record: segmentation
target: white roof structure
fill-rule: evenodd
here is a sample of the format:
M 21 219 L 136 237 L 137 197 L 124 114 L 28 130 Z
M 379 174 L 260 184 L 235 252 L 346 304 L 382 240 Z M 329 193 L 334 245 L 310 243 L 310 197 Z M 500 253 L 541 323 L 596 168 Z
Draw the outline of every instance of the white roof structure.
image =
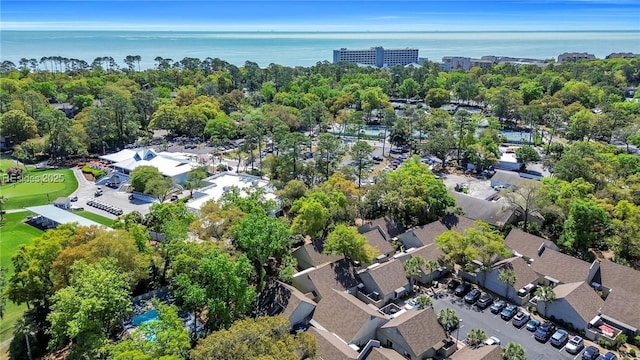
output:
M 197 162 L 193 161 L 191 157 L 184 154 L 177 153 L 175 154 L 167 152 L 155 153 L 152 149 L 144 148 L 136 149 L 125 149 L 117 153 L 101 156 L 100 159 L 111 162 L 113 167 L 117 169 L 121 169 L 130 172 L 140 166 L 153 166 L 157 168 L 162 175 L 171 177 L 187 173 L 200 165 Z
M 54 222 L 58 224 L 77 223 L 82 226 L 97 226 L 99 227 L 104 226 L 96 222 L 83 217 L 77 215 L 65 210 L 59 208 L 53 205 L 41 205 L 43 206 L 26 207 L 27 210 L 37 214 Z
M 201 189 L 194 193 L 194 200 L 187 202 L 186 206 L 191 209 L 197 211 L 207 202 L 211 200 L 216 201 L 222 198 L 224 193 L 230 191 L 234 187 L 239 190 L 241 196 L 246 196 L 248 188 L 265 188 L 265 198 L 268 200 L 276 200 L 275 190 L 267 181 L 255 176 L 225 172 L 220 174 L 215 175 L 205 180 L 211 184 Z

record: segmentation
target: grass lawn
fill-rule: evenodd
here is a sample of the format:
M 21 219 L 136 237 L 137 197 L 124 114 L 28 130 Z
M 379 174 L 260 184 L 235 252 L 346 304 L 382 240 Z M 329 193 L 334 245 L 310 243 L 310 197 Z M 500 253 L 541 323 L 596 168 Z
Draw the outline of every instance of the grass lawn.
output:
M 11 262 L 11 258 L 23 244 L 30 244 L 34 238 L 40 236 L 43 232 L 33 227 L 22 222 L 28 216 L 33 214 L 29 212 L 26 211 L 22 212 L 5 214 L 3 223 L 0 227 L 0 264 L 8 269 L 8 275 L 13 274 L 13 266 Z M 26 307 L 25 305 L 17 305 L 7 300 L 4 318 L 0 322 L 0 342 L 10 338 L 13 334 L 13 325 L 21 316 Z M 0 349 L 3 353 L 6 349 Z
M 106 226 L 111 227 L 113 226 L 114 220 L 105 217 L 88 211 L 74 211 L 73 214 L 89 219 Z
M 8 184 L 0 186 L 0 195 L 5 197 L 4 209 L 17 209 L 29 206 L 45 205 L 49 203 L 53 203 L 58 197 L 68 196 L 77 189 L 78 185 L 77 181 L 71 169 L 55 169 L 53 170 L 31 170 L 23 175 L 24 180 L 18 183 Z

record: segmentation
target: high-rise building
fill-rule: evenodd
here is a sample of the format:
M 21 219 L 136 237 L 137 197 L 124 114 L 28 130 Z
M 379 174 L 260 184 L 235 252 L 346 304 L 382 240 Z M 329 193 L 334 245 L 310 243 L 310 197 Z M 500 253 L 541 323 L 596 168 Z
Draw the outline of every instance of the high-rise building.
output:
M 344 48 L 333 51 L 333 63 L 343 62 L 342 61 L 351 63 L 369 65 L 380 67 L 391 67 L 399 65 L 404 66 L 413 63 L 418 63 L 418 49 L 385 49 L 382 47 L 373 47 L 369 49 L 348 49 Z

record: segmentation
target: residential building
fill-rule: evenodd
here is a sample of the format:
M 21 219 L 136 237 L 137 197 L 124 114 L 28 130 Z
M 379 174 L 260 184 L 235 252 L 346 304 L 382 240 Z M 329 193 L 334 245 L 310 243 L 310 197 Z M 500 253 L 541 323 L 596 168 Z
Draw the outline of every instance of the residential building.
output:
M 421 266 L 421 272 L 417 279 L 418 282 L 425 285 L 429 285 L 434 281 L 438 279 L 451 270 L 442 260 L 444 253 L 435 243 L 431 243 L 431 244 L 423 246 L 419 248 L 413 248 L 406 251 L 412 257 L 419 257 L 426 261 L 433 261 L 438 265 L 436 269 L 431 269 L 425 266 Z
M 406 360 L 406 358 L 401 355 L 393 349 L 381 347 L 376 347 L 378 348 L 373 348 L 365 360 Z
M 458 70 L 469 71 L 471 67 L 471 58 L 467 57 L 451 56 L 446 56 L 442 58 L 442 62 L 446 71 Z
M 311 319 L 311 315 L 315 309 L 316 303 L 295 288 L 277 280 L 261 292 L 258 302 L 257 313 L 261 316 L 269 316 L 282 315 L 288 318 L 292 325 L 306 323 Z
M 465 216 L 473 220 L 481 220 L 499 229 L 501 229 L 510 224 L 516 222 L 521 214 L 517 212 L 515 208 L 506 202 L 502 201 L 491 201 L 474 197 L 463 193 L 452 191 L 448 191 L 455 199 L 457 204 L 462 210 Z
M 442 233 L 449 230 L 455 230 L 462 233 L 467 229 L 474 226 L 475 222 L 467 217 L 455 215 L 456 214 L 447 214 L 440 220 L 421 226 L 415 227 L 402 234 L 398 235 L 398 239 L 406 249 L 422 247 L 434 243 L 436 237 Z
M 444 347 L 447 336 L 444 330 L 437 320 L 436 314 L 432 308 L 429 308 L 420 310 L 407 312 L 391 320 L 380 327 L 377 331 L 377 338 L 383 346 L 391 348 L 408 359 L 423 359 L 435 357 L 439 350 Z
M 519 257 L 513 257 L 498 262 L 486 273 L 479 272 L 477 275 L 480 284 L 485 288 L 520 305 L 529 300 L 529 294 L 524 294 L 524 296 L 519 296 L 517 291 L 530 284 L 538 285 L 539 275 L 531 269 L 525 260 Z M 515 276 L 515 283 L 511 284 L 504 282 L 499 279 L 500 273 L 506 270 L 512 270 Z
M 380 308 L 391 301 L 401 297 L 410 291 L 410 284 L 405 271 L 403 263 L 395 258 L 391 260 L 381 264 L 374 264 L 363 270 L 357 273 L 363 285 L 358 287 L 358 298 L 366 302 L 374 304 Z
M 358 229 L 360 233 L 364 233 L 370 231 L 376 227 L 380 228 L 385 238 L 390 239 L 396 237 L 404 232 L 405 230 L 401 225 L 388 216 L 368 221 L 361 225 Z
M 453 354 L 449 359 L 452 360 L 502 360 L 502 348 L 498 345 L 488 345 L 483 346 L 466 346 Z
M 403 66 L 418 62 L 418 49 L 413 49 L 409 48 L 403 49 L 385 49 L 382 47 L 373 47 L 369 49 L 351 49 L 343 48 L 333 51 L 333 62 L 335 63 L 344 62 L 375 66 L 379 68 L 386 67 L 393 67 L 399 65 Z
M 538 300 L 537 305 L 538 312 L 547 317 L 553 317 L 564 321 L 571 324 L 575 329 L 580 331 L 585 330 L 590 321 L 597 315 L 604 302 L 593 288 L 592 288 L 584 281 L 570 283 L 557 285 L 553 290 L 557 299 L 547 302 Z
M 316 239 L 314 240 L 308 239 L 305 244 L 292 251 L 292 255 L 297 261 L 298 269 L 303 270 L 323 265 L 329 263 L 337 261 L 343 258 L 343 256 L 337 255 L 328 255 L 323 253 L 324 242 Z
M 504 242 L 506 247 L 510 249 L 514 256 L 522 257 L 526 261 L 536 258 L 543 247 L 550 250 L 559 251 L 559 249 L 556 244 L 551 241 L 525 232 L 517 228 L 513 228 L 505 238 Z
M 343 259 L 317 267 L 307 269 L 297 273 L 293 276 L 292 285 L 312 299 L 319 303 L 326 294 L 331 294 L 333 289 L 345 291 L 355 292 L 356 286 L 360 283 L 356 276 L 354 268 L 347 260 Z
M 240 196 L 245 197 L 257 189 L 263 189 L 265 199 L 272 200 L 277 202 L 277 198 L 275 194 L 275 189 L 268 181 L 256 176 L 226 172 L 221 172 L 204 180 L 204 182 L 210 184 L 194 192 L 192 200 L 187 202 L 186 206 L 194 212 L 199 212 L 203 205 L 209 201 L 217 201 L 221 199 L 225 193 L 233 191 L 234 189 L 238 191 Z
M 335 334 L 346 343 L 355 345 L 359 348 L 367 344 L 367 342 L 375 337 L 376 329 L 388 322 L 388 318 L 380 312 L 375 306 L 365 304 L 354 296 L 344 291 L 332 289 L 328 294 L 324 295 L 322 300 L 319 302 L 313 315 L 312 326 L 321 327 Z
M 640 57 L 640 54 L 637 54 L 629 52 L 623 52 L 625 53 L 619 52 L 621 53 L 612 53 L 606 56 L 605 59 L 620 58 L 622 58 L 627 59 Z
M 558 284 L 566 284 L 591 280 L 597 270 L 597 262 L 591 264 L 585 261 L 576 258 L 547 248 L 542 246 L 537 256 L 530 260 L 530 266 L 541 278 L 540 282 L 546 285 L 554 286 Z
M 332 333 L 325 330 L 314 327 L 310 327 L 307 332 L 316 338 L 316 354 L 320 360 L 332 360 L 336 359 L 347 360 L 357 360 L 359 355 L 357 351 L 352 348 L 342 340 Z
M 383 230 L 378 226 L 375 228 L 362 234 L 366 237 L 368 243 L 377 250 L 378 259 L 380 259 L 391 256 L 396 252 L 395 248 L 386 237 Z
M 595 55 L 584 52 L 573 52 L 569 53 L 563 53 L 559 55 L 558 56 L 558 62 L 561 63 L 566 61 L 570 61 L 587 60 L 595 59 Z
M 490 183 L 492 188 L 500 187 L 505 188 L 509 188 L 513 187 L 516 188 L 520 185 L 530 183 L 535 183 L 535 180 L 533 180 L 521 177 L 518 172 L 510 171 L 499 170 L 495 170 L 495 174 L 491 177 Z

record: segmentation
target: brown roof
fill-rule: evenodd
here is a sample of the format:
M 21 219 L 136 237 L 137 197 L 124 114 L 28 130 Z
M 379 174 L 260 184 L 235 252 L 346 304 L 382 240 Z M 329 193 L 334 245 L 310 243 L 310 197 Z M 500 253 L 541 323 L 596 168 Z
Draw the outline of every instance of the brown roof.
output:
M 640 329 L 640 311 L 637 310 L 640 306 L 640 293 L 635 292 L 633 293 L 629 292 L 622 288 L 618 288 L 612 290 L 605 300 L 601 310 L 601 314 L 620 322 L 631 326 L 637 329 Z
M 358 353 L 334 335 L 324 330 L 318 329 L 314 327 L 310 327 L 307 331 L 316 338 L 316 355 L 323 360 L 344 360 L 342 359 L 354 360 L 358 358 Z
M 531 264 L 532 269 L 538 273 L 544 276 L 550 277 L 557 280 L 562 283 L 571 283 L 584 281 L 588 280 L 589 269 L 591 264 L 587 262 L 548 248 L 543 251 L 541 255 L 533 257 L 533 261 Z
M 391 244 L 384 236 L 381 229 L 377 226 L 376 228 L 363 234 L 366 237 L 369 244 L 377 249 L 378 254 L 387 254 L 395 252 L 395 248 Z
M 489 346 L 471 347 L 467 346 L 456 352 L 449 358 L 452 360 L 502 360 L 502 350 L 500 345 L 491 345 Z
M 384 318 L 384 316 L 375 309 L 365 304 L 354 296 L 343 291 L 332 290 L 332 292 L 324 296 L 317 306 L 312 319 L 328 330 L 335 333 L 347 342 L 352 341 L 355 336 L 365 323 L 373 317 Z
M 442 326 L 438 323 L 436 315 L 432 308 L 415 311 L 411 311 L 401 315 L 393 319 L 381 327 L 381 329 L 389 329 L 394 328 L 398 331 L 412 351 L 417 357 L 432 348 L 437 349 L 444 345 L 443 341 L 447 337 Z
M 406 358 L 399 354 L 399 353 L 392 349 L 380 347 L 378 348 L 374 348 L 367 357 L 366 360 L 406 360 Z
M 505 203 L 490 201 L 474 197 L 466 194 L 453 191 L 449 191 L 456 201 L 456 204 L 463 210 L 466 217 L 475 220 L 481 220 L 500 228 L 504 227 L 509 222 L 515 211 L 512 207 Z
M 619 289 L 624 289 L 628 292 L 638 294 L 640 294 L 640 272 L 626 266 L 621 265 L 608 260 L 604 260 L 599 263 L 600 269 L 599 271 L 600 275 L 600 284 L 608 288 L 616 290 Z
M 313 241 L 300 247 L 302 248 L 295 251 L 300 251 L 304 250 L 308 255 L 311 261 L 311 266 L 318 266 L 329 262 L 333 262 L 343 258 L 339 255 L 327 255 L 323 253 L 323 242 L 316 240 Z
M 538 251 L 542 243 L 549 248 L 557 251 L 558 247 L 551 241 L 545 239 L 525 232 L 514 227 L 505 238 L 505 245 L 513 251 L 527 258 L 532 258 L 537 257 Z
M 280 314 L 289 317 L 302 302 L 315 306 L 315 302 L 307 297 L 301 292 L 295 288 L 279 281 L 271 283 L 261 293 L 259 298 L 257 311 L 261 314 L 269 316 L 274 316 Z
M 444 253 L 435 243 L 431 243 L 433 244 L 426 245 L 416 249 L 410 252 L 411 257 L 420 257 L 426 261 L 430 261 L 430 260 L 438 262 Z
M 530 283 L 537 283 L 539 276 L 536 272 L 532 270 L 530 266 L 526 262 L 526 261 L 519 257 L 512 257 L 499 262 L 494 265 L 494 269 L 502 270 L 505 269 L 511 269 L 514 273 L 516 277 L 516 281 L 513 286 L 516 290 L 521 288 Z
M 466 217 L 449 214 L 442 219 L 425 225 L 416 227 L 407 232 L 410 233 L 419 240 L 422 245 L 428 245 L 434 243 L 436 237 L 444 232 L 451 230 L 456 230 L 461 233 L 475 225 L 474 221 Z
M 565 299 L 580 316 L 585 322 L 588 322 L 596 316 L 603 305 L 604 301 L 600 297 L 585 281 L 558 285 L 553 289 L 557 299 Z
M 330 292 L 331 289 L 346 290 L 351 288 L 357 286 L 359 282 L 356 278 L 354 270 L 350 263 L 343 259 L 338 261 L 324 265 L 318 268 L 309 271 L 308 276 L 316 288 L 319 293 L 317 295 L 321 297 Z
M 368 221 L 359 228 L 360 232 L 365 232 L 377 226 L 379 226 L 384 233 L 386 237 L 391 238 L 395 237 L 400 234 L 404 232 L 403 226 L 396 222 L 389 216 Z
M 391 259 L 391 260 L 380 265 L 366 270 L 384 295 L 392 293 L 398 288 L 406 286 L 409 282 L 402 261 L 395 259 Z

